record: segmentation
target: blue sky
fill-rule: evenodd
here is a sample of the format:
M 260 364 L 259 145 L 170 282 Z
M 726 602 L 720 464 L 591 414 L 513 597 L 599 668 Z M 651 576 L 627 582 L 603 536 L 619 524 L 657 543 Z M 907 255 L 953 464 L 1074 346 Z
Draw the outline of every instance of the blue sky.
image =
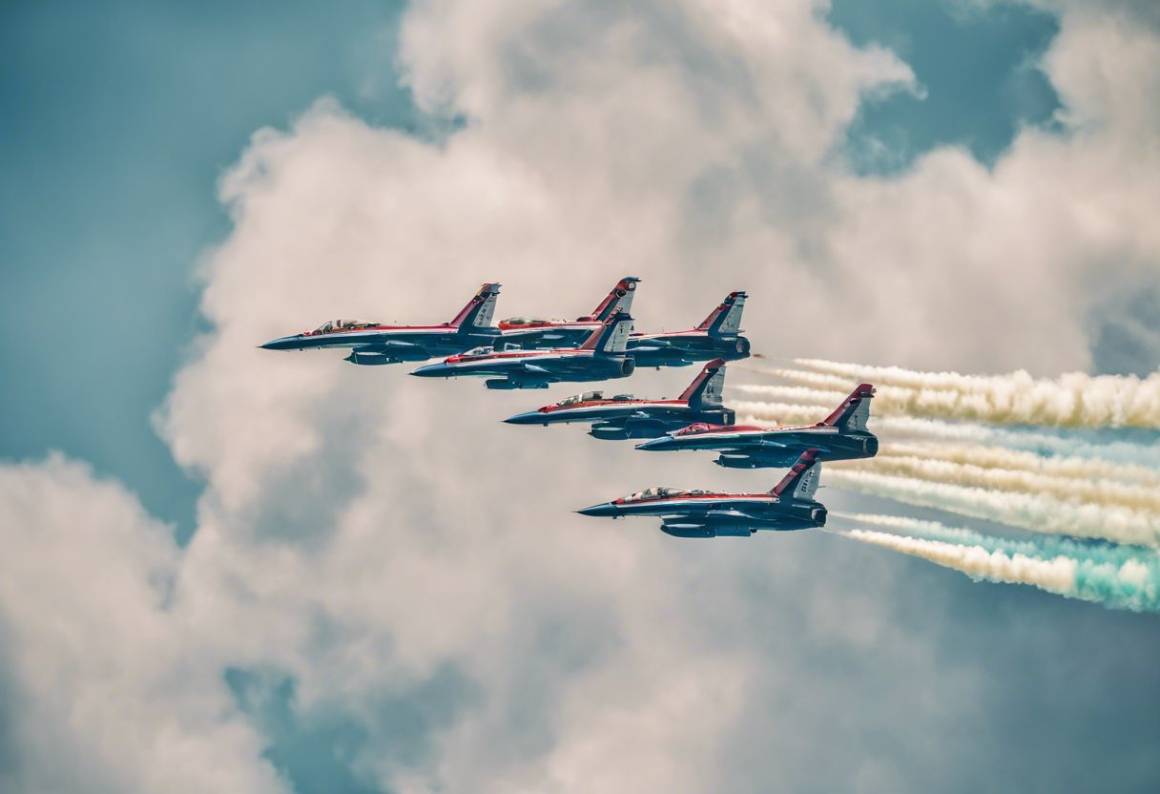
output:
M 6 291 L 0 368 L 19 373 L 21 387 L 10 391 L 0 422 L 1 454 L 11 458 L 37 457 L 54 448 L 80 457 L 133 485 L 148 508 L 189 530 L 198 486 L 184 477 L 148 422 L 198 331 L 198 259 L 228 231 L 228 218 L 217 199 L 217 181 L 259 127 L 285 126 L 320 96 L 331 94 L 372 122 L 410 128 L 416 116 L 392 69 L 392 44 L 399 4 L 351 0 L 332 9 L 313 2 L 285 2 L 272 17 L 266 4 L 254 2 L 165 3 L 9 3 L 3 9 L 0 108 L 4 120 L 0 158 L 6 177 L 0 188 L 0 251 Z
M 418 110 L 397 69 L 403 3 L 359 1 L 266 3 L 215 1 L 206 3 L 6 3 L 0 13 L 0 189 L 0 368 L 8 385 L 0 418 L 0 461 L 36 460 L 57 449 L 121 483 L 188 544 L 205 482 L 179 468 L 151 421 L 211 323 L 198 315 L 202 265 L 235 229 L 217 194 L 219 181 L 265 126 L 310 140 L 318 129 L 293 125 L 322 96 L 333 96 L 359 120 L 423 139 L 438 123 Z M 835 790 L 853 754 L 910 759 L 908 787 L 872 763 L 862 766 L 864 790 L 962 790 L 1014 782 L 1025 790 L 1143 789 L 1160 728 L 1152 619 L 1051 598 L 1028 588 L 982 586 L 914 559 L 872 557 L 822 536 L 785 539 L 797 546 L 687 546 L 668 551 L 680 585 L 705 594 L 721 592 L 723 572 L 740 595 L 689 631 L 690 661 L 757 646 L 766 665 L 748 697 L 747 725 L 765 725 L 782 708 L 801 716 L 799 756 L 840 746 L 831 769 L 782 768 L 756 732 L 724 733 L 733 789 L 754 791 L 752 780 L 786 780 L 797 790 Z M 262 740 L 262 756 L 299 791 L 380 791 L 366 755 L 413 771 L 438 758 L 438 734 L 502 701 L 465 658 L 424 667 L 399 649 L 393 623 L 382 637 L 342 644 L 348 600 L 336 609 L 303 581 L 306 634 L 273 666 L 237 653 L 219 673 L 229 696 Z M 912 68 L 918 89 L 867 96 L 832 153 L 859 175 L 899 179 L 937 147 L 960 146 L 986 170 L 995 166 L 1022 127 L 1065 138 L 1057 117 L 1064 103 L 1037 63 L 1062 30 L 1057 16 L 1025 4 L 835 0 L 825 18 L 855 45 L 888 47 Z M 503 750 L 513 758 L 533 757 L 570 727 L 552 711 L 566 675 L 597 666 L 627 642 L 611 609 L 622 596 L 566 583 L 561 594 L 513 575 L 519 610 L 541 621 L 512 633 L 476 638 L 484 658 L 492 641 L 513 649 L 504 684 L 525 696 L 484 726 L 515 740 Z M 316 418 L 318 453 L 277 472 L 251 517 L 272 571 L 286 546 L 323 558 L 333 540 L 328 533 L 367 479 L 362 454 L 372 447 L 364 415 Z M 1145 372 L 1160 349 L 1155 323 L 1160 287 L 1146 254 L 1124 251 L 1145 261 L 1140 278 L 1105 289 L 1083 320 L 1094 371 Z M 318 679 L 374 656 L 404 655 L 415 668 L 330 700 L 318 697 Z M 438 544 L 460 515 L 451 506 L 427 502 L 388 513 Z M 456 414 L 430 446 L 435 461 L 462 454 L 459 439 L 495 439 L 496 428 L 474 429 L 477 416 Z M 319 377 L 372 386 L 374 400 L 391 400 L 406 387 L 388 374 L 328 370 L 320 360 Z M 370 594 L 420 618 L 443 603 L 402 576 L 402 590 Z M 460 602 L 479 596 L 469 570 L 491 550 L 472 545 L 463 552 L 464 582 L 446 586 Z M 816 624 L 867 621 L 866 637 L 836 641 Z M 419 494 L 434 465 L 423 460 L 392 475 Z M 0 704 L 0 785 L 4 778 L 14 697 Z M 547 436 L 537 437 L 543 447 L 510 451 L 510 471 L 541 462 Z M 833 591 L 839 614 L 814 613 L 802 594 Z M 517 215 L 526 207 L 498 190 L 480 197 Z M 527 407 L 527 395 L 500 395 L 497 417 Z M 588 297 L 562 296 L 546 312 L 588 309 Z M 286 313 L 283 333 L 327 319 Z M 560 513 L 574 498 L 546 489 L 539 495 Z M 0 642 L 0 694 L 11 689 L 8 660 Z M 312 684 L 309 656 L 317 651 L 326 660 Z M 262 580 L 236 604 L 261 603 Z M 801 677 L 789 694 L 776 687 L 782 674 Z M 542 527 L 527 527 L 535 542 L 556 542 Z M 627 465 L 632 450 L 607 452 L 609 462 Z M 583 446 L 557 437 L 563 459 Z M 533 285 L 540 299 L 556 285 L 547 278 Z M 223 518 L 213 530 L 225 536 L 239 529 Z M 365 136 L 358 143 L 377 153 L 381 138 Z M 402 402 L 424 427 L 423 406 Z M 622 559 L 609 556 L 610 582 L 616 578 Z M 357 271 L 336 260 L 336 280 Z M 709 477 L 719 474 L 691 466 L 681 473 Z M 413 306 L 416 321 L 429 319 L 427 306 Z M 373 534 L 375 549 L 399 540 Z M 521 240 L 518 223 L 499 232 Z M 284 615 L 260 613 L 279 628 Z M 441 585 L 440 572 L 416 566 Z M 544 70 L 544 93 L 556 75 Z

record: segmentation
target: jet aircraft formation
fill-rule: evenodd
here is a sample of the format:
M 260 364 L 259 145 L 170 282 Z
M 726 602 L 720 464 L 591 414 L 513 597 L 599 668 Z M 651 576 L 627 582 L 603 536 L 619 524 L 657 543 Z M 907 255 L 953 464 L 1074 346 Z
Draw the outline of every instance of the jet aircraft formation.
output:
M 639 279 L 625 276 L 590 313 L 574 320 L 513 318 L 491 325 L 500 284 L 486 282 L 451 320 L 437 325 L 405 326 L 337 319 L 310 331 L 275 339 L 260 346 L 271 350 L 346 349 L 348 362 L 362 366 L 443 360 L 417 367 L 411 375 L 428 378 L 482 377 L 488 389 L 545 389 L 551 383 L 603 381 L 630 377 L 638 367 L 668 367 L 707 363 L 677 399 L 642 399 L 626 393 L 606 397 L 602 391 L 591 391 L 506 418 L 505 422 L 518 425 L 589 424 L 589 435 L 602 440 L 646 439 L 635 448 L 647 451 L 709 450 L 719 454 L 714 463 L 727 468 L 791 468 L 768 493 L 739 493 L 653 488 L 577 511 L 597 517 L 659 516 L 662 531 L 679 538 L 747 536 L 759 530 L 796 530 L 825 526 L 827 511 L 815 498 L 822 462 L 875 457 L 879 440 L 867 427 L 874 386 L 861 383 L 831 414 L 812 426 L 771 428 L 737 424 L 734 411 L 724 406 L 722 397 L 727 362 L 749 357 L 751 346 L 740 326 L 747 293 L 731 292 L 697 327 L 683 331 L 651 333 L 634 332 L 631 308 Z

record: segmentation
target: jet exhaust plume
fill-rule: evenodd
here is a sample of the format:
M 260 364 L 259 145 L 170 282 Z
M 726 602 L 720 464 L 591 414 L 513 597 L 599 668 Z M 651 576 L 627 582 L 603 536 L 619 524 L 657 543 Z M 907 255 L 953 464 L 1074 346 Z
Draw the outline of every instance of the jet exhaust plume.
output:
M 1160 570 L 1154 562 L 1130 559 L 1119 565 L 1061 556 L 1043 559 L 1019 553 L 1008 554 L 1001 550 L 989 550 L 979 545 L 966 546 L 953 543 L 861 529 L 855 529 L 843 534 L 856 540 L 920 558 L 963 573 L 976 580 L 1030 585 L 1054 594 L 1134 611 L 1160 611 Z
M 1066 535 L 1139 545 L 1160 546 L 1160 519 L 1154 514 L 1120 507 L 1064 502 L 1047 495 L 1005 492 L 875 473 L 836 467 L 826 474 L 830 484 L 915 505 L 950 511 L 966 516 L 999 522 L 1039 533 Z
M 1077 428 L 1133 428 L 1160 429 L 1160 371 L 1142 379 L 1135 376 L 1091 376 L 1081 373 L 1070 373 L 1053 380 L 1034 378 L 1026 371 L 990 376 L 965 375 L 953 372 L 924 372 L 892 367 L 879 367 L 811 359 L 794 359 L 795 365 L 826 375 L 873 382 L 878 386 L 880 397 L 892 397 L 891 411 L 922 417 L 979 420 L 1003 424 L 1025 424 Z M 910 392 L 907 397 L 892 393 L 891 387 Z

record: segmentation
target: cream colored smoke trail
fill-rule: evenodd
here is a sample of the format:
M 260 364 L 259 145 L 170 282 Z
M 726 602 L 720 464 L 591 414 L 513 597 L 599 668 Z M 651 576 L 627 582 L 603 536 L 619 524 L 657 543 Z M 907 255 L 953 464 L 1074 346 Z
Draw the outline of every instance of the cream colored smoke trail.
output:
M 876 367 L 813 359 L 796 359 L 794 364 L 824 374 L 872 382 L 881 387 L 892 387 L 909 390 L 905 413 L 914 416 L 988 421 L 996 423 L 1032 424 L 1063 427 L 1128 427 L 1160 429 L 1160 372 L 1142 379 L 1134 376 L 1091 376 L 1081 373 L 1065 374 L 1054 380 L 1036 379 L 1024 371 L 992 376 L 977 376 L 948 372 L 923 372 L 891 367 Z
M 730 392 L 774 398 L 789 403 L 835 408 L 848 396 L 849 391 L 841 392 L 827 391 L 798 386 L 768 385 L 758 384 L 739 384 L 728 388 Z
M 829 484 L 893 499 L 906 503 L 946 510 L 966 516 L 995 521 L 1041 533 L 1103 539 L 1121 543 L 1160 547 L 1160 521 L 1155 514 L 1125 508 L 1100 505 L 1067 503 L 1046 495 L 1004 492 L 833 467 L 824 476 Z
M 1129 560 L 1118 566 L 1060 556 L 1045 560 L 1018 554 L 1009 555 L 1001 551 L 989 551 L 983 548 L 857 529 L 843 534 L 860 541 L 924 559 L 939 565 L 959 571 L 977 580 L 1030 585 L 1054 594 L 1128 609 L 1156 611 L 1159 607 L 1155 571 L 1137 560 Z
M 1049 456 L 1081 457 L 1096 460 L 1114 461 L 1160 470 L 1160 443 L 1137 443 L 1130 441 L 1095 442 L 1045 433 L 993 428 L 974 423 L 950 422 L 910 417 L 881 417 L 872 419 L 871 429 L 883 437 L 893 440 L 909 439 L 914 440 L 997 445 L 1011 449 L 1028 451 Z
M 1083 540 L 1058 536 L 1036 535 L 1021 539 L 994 534 L 987 534 L 967 528 L 949 527 L 938 522 L 894 515 L 856 513 L 848 514 L 831 510 L 829 517 L 843 522 L 884 527 L 909 536 L 966 546 L 981 546 L 989 552 L 1000 551 L 1009 556 L 1016 554 L 1045 559 L 1063 556 L 1120 566 L 1130 560 L 1135 560 L 1160 576 L 1160 549 L 1094 540 Z
M 898 442 L 888 442 L 880 447 L 878 458 L 891 457 L 909 457 L 935 459 L 987 468 L 1023 471 L 1058 477 L 1091 479 L 1116 480 L 1160 489 L 1160 471 L 1148 467 L 1089 458 L 1045 456 L 1031 452 L 989 446 L 948 443 L 931 444 Z
M 765 425 L 771 427 L 786 425 L 812 425 L 824 419 L 830 411 L 820 407 L 781 403 L 757 403 L 731 400 L 726 404 L 737 413 L 737 423 Z
M 984 467 L 938 459 L 880 454 L 877 458 L 852 462 L 851 469 L 975 488 L 1048 495 L 1063 502 L 1082 503 L 1119 507 L 1153 514 L 1155 520 L 1160 521 L 1160 490 L 1105 480 L 1087 478 L 1083 479 L 1041 474 L 1027 471 Z

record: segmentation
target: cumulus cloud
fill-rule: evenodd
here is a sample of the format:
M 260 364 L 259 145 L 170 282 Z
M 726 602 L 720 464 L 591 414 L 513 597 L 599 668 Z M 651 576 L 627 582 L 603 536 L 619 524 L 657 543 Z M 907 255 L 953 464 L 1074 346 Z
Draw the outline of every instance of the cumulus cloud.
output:
M 16 764 L 0 771 L 0 787 L 7 791 L 152 791 L 195 792 L 213 790 L 272 792 L 283 790 L 273 769 L 260 758 L 263 741 L 234 706 L 221 678 L 221 658 L 189 636 L 174 604 L 180 558 L 169 528 L 148 517 L 135 499 L 117 484 L 95 480 L 87 468 L 54 455 L 41 464 L 0 466 L 0 627 L 8 688 L 14 692 L 12 731 Z
M 214 774 L 239 776 L 204 788 L 255 790 L 276 786 L 254 735 L 221 687 L 223 668 L 274 670 L 295 680 L 302 707 L 334 706 L 362 726 L 368 746 L 355 765 L 366 780 L 402 790 L 707 791 L 752 789 L 725 761 L 738 753 L 777 762 L 784 780 L 898 782 L 906 757 L 833 757 L 826 746 L 798 738 L 816 711 L 838 711 L 856 688 L 822 678 L 812 648 L 873 656 L 908 678 L 955 680 L 957 690 L 935 703 L 904 686 L 892 696 L 923 726 L 968 721 L 981 675 L 940 659 L 871 604 L 893 592 L 889 570 L 805 538 L 795 556 L 758 554 L 772 544 L 674 544 L 646 524 L 605 526 L 568 511 L 657 480 L 651 458 L 574 433 L 521 432 L 495 421 L 542 398 L 407 378 L 404 368 L 358 369 L 329 356 L 255 350 L 257 342 L 337 316 L 420 322 L 446 320 L 481 280 L 504 280 L 500 314 L 580 312 L 624 273 L 645 278 L 633 309 L 645 329 L 695 322 L 730 288 L 753 293 L 745 325 L 765 351 L 989 370 L 1027 366 L 1042 372 L 1087 366 L 1084 308 L 1105 281 L 1127 281 L 1155 263 L 1160 244 L 1146 207 L 1157 199 L 1156 156 L 1141 134 L 1154 118 L 1099 89 L 1098 75 L 1121 46 L 1135 53 L 1121 68 L 1124 81 L 1157 72 L 1154 45 L 1132 28 L 1066 23 L 1046 62 L 1076 121 L 1062 137 L 1027 130 L 991 172 L 955 149 L 934 152 L 897 179 L 855 178 L 833 152 L 865 94 L 912 86 L 910 69 L 885 49 L 857 50 L 823 22 L 818 3 L 487 4 L 417 3 L 403 18 L 400 63 L 421 107 L 463 121 L 438 142 L 375 128 L 322 100 L 286 131 L 261 130 L 220 187 L 235 229 L 205 261 L 203 312 L 213 327 L 179 375 L 158 422 L 178 461 L 206 478 L 194 540 L 181 552 L 155 538 L 163 531 L 129 507 L 109 520 L 136 541 L 108 545 L 131 592 L 92 586 L 146 632 L 92 637 L 101 652 L 149 665 L 131 677 L 145 715 L 167 715 L 174 740 L 234 738 Z M 369 704 L 415 693 L 447 669 L 471 683 L 443 720 L 426 727 L 425 753 L 397 754 Z M 74 511 L 31 513 L 22 525 L 63 534 L 105 489 L 54 461 L 9 475 L 53 481 Z M 90 764 L 125 790 L 172 790 L 126 737 Z M 667 462 L 669 484 L 767 488 L 768 473 L 713 472 L 693 458 Z M 640 392 L 673 394 L 688 378 L 682 371 L 636 377 Z M 846 714 L 849 736 L 897 726 L 887 713 Z M 92 561 L 80 558 L 42 587 L 69 592 Z M 101 670 L 62 670 L 67 689 L 101 688 Z M 103 752 L 91 729 L 69 723 L 70 740 L 90 753 Z M 803 577 L 799 571 L 842 564 L 859 576 Z M 769 636 L 801 638 L 770 666 Z M 766 703 L 794 702 L 784 717 L 754 707 L 754 692 Z M 150 584 L 158 567 L 170 583 L 160 604 Z M 21 592 L 8 591 L 3 602 L 36 611 Z M 37 698 L 36 680 L 21 672 L 16 687 Z M 30 775 L 52 772 L 49 760 L 32 756 Z M 821 694 L 807 703 L 794 699 L 804 683 Z M 24 559 L 51 560 L 54 550 L 37 546 Z M 160 689 L 182 693 L 176 707 L 160 699 Z M 35 723 L 53 726 L 68 718 L 48 713 Z M 755 587 L 779 606 L 752 602 Z M 140 640 L 158 635 L 158 654 Z

